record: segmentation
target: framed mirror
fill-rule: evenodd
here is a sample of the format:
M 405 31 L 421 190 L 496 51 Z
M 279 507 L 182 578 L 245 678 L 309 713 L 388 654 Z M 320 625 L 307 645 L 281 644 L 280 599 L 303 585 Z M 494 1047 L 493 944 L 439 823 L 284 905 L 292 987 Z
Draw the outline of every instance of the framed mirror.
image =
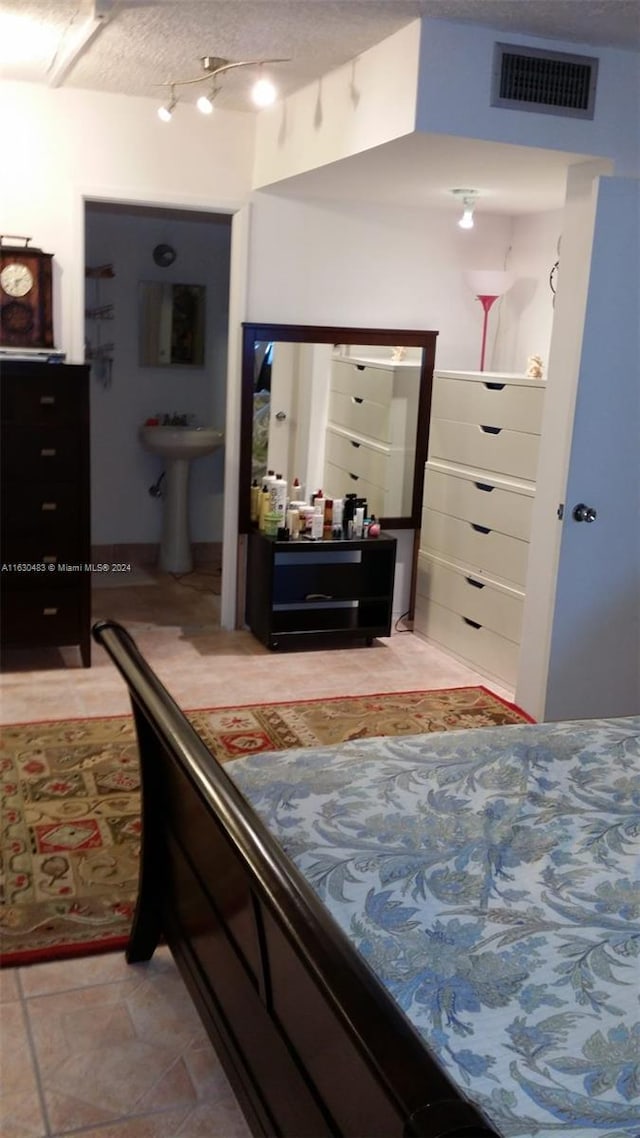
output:
M 150 281 L 142 281 L 139 285 L 139 364 L 144 367 L 176 366 L 181 367 L 204 367 L 205 345 L 205 315 L 206 287 L 201 285 Z
M 419 529 L 421 521 L 422 491 L 427 448 L 433 372 L 437 331 L 245 323 L 243 329 L 239 520 L 239 533 L 248 533 L 252 527 L 250 513 L 251 482 L 279 462 L 283 469 L 278 469 L 290 486 L 297 477 L 306 500 L 321 487 L 326 497 L 339 497 L 350 491 L 367 500 L 368 508 L 386 529 Z

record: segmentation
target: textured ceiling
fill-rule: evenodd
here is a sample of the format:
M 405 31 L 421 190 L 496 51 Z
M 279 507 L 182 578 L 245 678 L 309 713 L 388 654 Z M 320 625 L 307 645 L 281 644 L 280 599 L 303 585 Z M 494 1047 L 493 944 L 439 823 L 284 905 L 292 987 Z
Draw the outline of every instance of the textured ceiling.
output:
M 162 84 L 171 79 L 187 79 L 200 74 L 200 57 L 211 54 L 232 60 L 290 56 L 290 62 L 272 69 L 281 91 L 285 95 L 358 55 L 415 18 L 425 16 L 485 24 L 502 31 L 516 32 L 640 50 L 640 0 L 0 0 L 0 75 L 47 84 L 94 11 L 103 12 L 106 18 L 99 32 L 77 57 L 62 81 L 65 86 L 136 95 L 160 96 Z M 246 74 L 240 71 L 227 76 L 218 102 L 229 109 L 250 110 L 246 93 Z M 180 98 L 195 99 L 202 88 L 187 88 Z

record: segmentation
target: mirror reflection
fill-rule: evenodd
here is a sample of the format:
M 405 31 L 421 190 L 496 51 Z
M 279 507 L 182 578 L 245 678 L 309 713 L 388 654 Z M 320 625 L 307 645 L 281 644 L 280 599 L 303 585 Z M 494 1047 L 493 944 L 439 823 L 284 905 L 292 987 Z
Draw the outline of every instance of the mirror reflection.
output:
M 140 366 L 156 367 L 161 366 L 187 367 L 204 365 L 205 342 L 205 313 L 206 291 L 205 285 L 143 281 L 139 286 L 140 343 L 139 358 Z
M 251 531 L 251 487 L 268 469 L 283 475 L 289 492 L 297 479 L 303 490 L 296 490 L 307 503 L 321 488 L 327 497 L 339 498 L 349 494 L 367 499 L 367 509 L 388 529 L 419 529 L 437 331 L 358 328 L 346 326 L 244 323 L 243 332 L 238 528 L 241 535 Z
M 251 475 L 259 484 L 268 470 L 283 474 L 289 485 L 289 496 L 307 500 L 321 489 L 326 497 L 343 499 L 350 493 L 366 502 L 366 514 L 381 517 L 407 517 L 412 516 L 422 354 L 421 349 L 371 345 L 286 342 L 262 339 L 254 343 Z

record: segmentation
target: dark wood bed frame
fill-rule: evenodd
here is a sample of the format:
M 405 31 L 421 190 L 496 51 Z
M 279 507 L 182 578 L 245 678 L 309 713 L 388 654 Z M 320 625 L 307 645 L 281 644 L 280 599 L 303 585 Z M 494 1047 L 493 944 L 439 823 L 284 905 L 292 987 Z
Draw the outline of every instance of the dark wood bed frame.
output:
M 153 672 L 126 631 L 113 621 L 101 621 L 92 628 L 95 640 L 104 647 L 129 687 L 142 770 L 143 830 L 139 897 L 126 959 L 131 963 L 149 960 L 161 939 L 167 942 L 254 1134 L 301 1138 L 342 1135 L 351 1138 L 487 1138 L 496 1133 L 448 1079 L 419 1036 L 256 815 Z

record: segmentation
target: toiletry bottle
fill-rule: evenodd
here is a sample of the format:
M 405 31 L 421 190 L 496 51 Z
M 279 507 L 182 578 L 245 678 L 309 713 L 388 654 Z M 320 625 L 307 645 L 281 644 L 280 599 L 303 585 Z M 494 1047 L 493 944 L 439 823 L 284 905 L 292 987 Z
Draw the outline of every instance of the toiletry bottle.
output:
M 275 471 L 269 469 L 266 474 L 262 478 L 262 484 L 264 488 L 265 484 L 270 491 L 271 488 L 276 479 Z
M 357 507 L 355 511 L 354 524 L 354 537 L 359 540 L 363 535 L 364 507 Z
M 323 535 L 324 540 L 331 540 L 332 536 L 333 516 L 333 499 L 327 497 L 325 499 L 324 512 Z
M 298 478 L 296 476 L 292 482 L 290 495 L 290 499 L 297 502 L 304 501 L 304 489 Z
M 372 514 L 369 527 L 367 536 L 370 538 L 375 538 L 379 537 L 380 533 L 380 525 L 375 516 Z
M 343 500 L 339 498 L 335 498 L 333 501 L 332 535 L 332 537 L 337 540 L 341 539 L 343 535 Z
M 311 533 L 312 540 L 321 540 L 323 536 L 324 520 L 324 511 L 320 508 L 315 508 L 312 518 Z
M 343 510 L 343 527 L 345 527 L 345 533 L 348 523 L 353 521 L 355 510 L 355 504 L 357 495 L 353 493 L 347 493 L 344 499 Z
M 260 488 L 256 479 L 254 479 L 251 486 L 250 511 L 250 519 L 253 524 L 257 524 L 259 520 L 260 502 Z
M 277 474 L 274 480 L 270 485 L 269 489 L 270 497 L 270 506 L 271 512 L 280 514 L 281 519 L 281 525 L 283 525 L 286 510 L 287 492 L 287 485 L 286 481 L 281 474 Z
M 291 539 L 298 539 L 300 532 L 300 514 L 298 509 L 290 507 L 287 511 L 286 516 L 286 525 L 290 533 Z
M 264 483 L 260 496 L 259 511 L 259 520 L 258 525 L 261 532 L 265 532 L 265 525 L 266 515 L 269 511 L 270 505 L 270 497 L 268 484 Z

